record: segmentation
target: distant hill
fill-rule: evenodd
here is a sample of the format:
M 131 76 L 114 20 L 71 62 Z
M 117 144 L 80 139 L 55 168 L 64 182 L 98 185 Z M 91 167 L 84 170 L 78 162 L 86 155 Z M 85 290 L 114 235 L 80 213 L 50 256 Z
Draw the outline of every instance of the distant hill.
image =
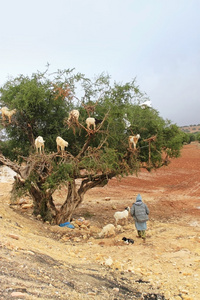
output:
M 179 127 L 183 132 L 190 133 L 195 133 L 200 132 L 200 124 L 196 125 L 184 126 Z

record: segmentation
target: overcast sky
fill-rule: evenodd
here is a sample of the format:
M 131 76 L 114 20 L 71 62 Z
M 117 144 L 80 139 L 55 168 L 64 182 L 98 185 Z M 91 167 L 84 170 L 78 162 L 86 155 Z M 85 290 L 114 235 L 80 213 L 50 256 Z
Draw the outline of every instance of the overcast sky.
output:
M 43 72 L 48 62 L 52 71 L 59 69 L 75 68 L 76 72 L 81 72 L 91 78 L 104 72 L 109 74 L 113 80 L 122 83 L 128 82 L 135 78 L 142 92 L 145 92 L 152 102 L 152 106 L 159 111 L 161 117 L 168 119 L 180 126 L 187 125 L 200 124 L 200 0 L 53 0 L 8 0 L 1 2 L 0 35 L 0 87 L 11 77 L 15 77 L 20 74 L 30 75 L 38 70 Z

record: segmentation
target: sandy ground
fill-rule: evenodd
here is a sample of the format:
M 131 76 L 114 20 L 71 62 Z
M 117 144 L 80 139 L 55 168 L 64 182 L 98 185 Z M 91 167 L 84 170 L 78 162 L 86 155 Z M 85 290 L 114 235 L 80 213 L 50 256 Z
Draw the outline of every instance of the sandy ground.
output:
M 200 175 L 200 145 L 196 143 L 184 146 L 181 157 L 172 161 L 170 165 L 149 173 L 143 170 L 137 176 L 130 176 L 119 181 L 115 179 L 111 180 L 106 187 L 93 189 L 85 195 L 85 199 L 74 215 L 74 221 L 84 217 L 90 224 L 89 228 L 84 226 L 73 229 L 45 224 L 33 217 L 31 209 L 22 209 L 20 205 L 10 206 L 10 191 L 12 186 L 11 182 L 0 182 L 0 299 L 125 299 L 145 299 L 196 300 L 200 299 Z M 127 206 L 131 206 L 139 192 L 150 210 L 150 219 L 148 223 L 147 238 L 145 243 L 137 238 L 133 220 L 129 215 L 128 225 L 123 226 L 122 232 L 117 232 L 115 236 L 99 239 L 98 234 L 104 225 L 115 222 L 113 216 L 115 211 L 122 210 Z M 134 244 L 127 245 L 122 240 L 123 236 L 134 239 Z M 54 195 L 57 203 L 61 203 L 63 190 Z

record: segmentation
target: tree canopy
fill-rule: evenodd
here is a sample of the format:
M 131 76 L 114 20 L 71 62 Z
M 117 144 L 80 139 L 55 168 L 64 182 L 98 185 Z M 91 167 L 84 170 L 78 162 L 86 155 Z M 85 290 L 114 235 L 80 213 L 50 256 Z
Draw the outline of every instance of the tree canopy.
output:
M 117 177 L 129 175 L 143 167 L 149 170 L 160 167 L 164 164 L 168 163 L 170 158 L 179 156 L 183 141 L 183 134 L 176 125 L 160 117 L 158 111 L 152 108 L 143 108 L 139 105 L 147 99 L 146 95 L 140 91 L 135 79 L 127 83 L 111 83 L 110 75 L 102 74 L 91 80 L 80 73 L 75 73 L 75 69 L 59 70 L 50 74 L 48 68 L 44 73 L 38 72 L 29 77 L 21 75 L 13 79 L 8 80 L 0 90 L 2 106 L 6 106 L 10 109 L 16 109 L 16 113 L 12 117 L 12 123 L 2 119 L 2 126 L 6 131 L 6 138 L 0 142 L 1 151 L 0 162 L 9 166 L 18 173 L 12 193 L 29 192 L 34 201 L 35 213 L 41 215 L 44 220 L 49 220 L 53 223 L 58 223 L 69 220 L 77 206 L 81 203 L 87 190 L 96 186 L 104 186 L 113 176 Z M 67 185 L 67 193 L 62 206 L 59 210 L 54 203 L 53 194 L 63 183 Z M 34 143 L 36 136 L 42 136 L 45 141 L 45 154 L 35 154 Z M 69 146 L 63 155 L 56 150 L 56 136 L 60 136 L 68 142 Z M 89 117 L 93 117 L 101 121 L 95 129 L 87 129 L 85 121 Z M 136 150 L 128 146 L 128 136 L 136 134 L 140 134 Z M 77 122 L 67 122 L 69 112 L 73 109 L 79 110 L 80 116 Z

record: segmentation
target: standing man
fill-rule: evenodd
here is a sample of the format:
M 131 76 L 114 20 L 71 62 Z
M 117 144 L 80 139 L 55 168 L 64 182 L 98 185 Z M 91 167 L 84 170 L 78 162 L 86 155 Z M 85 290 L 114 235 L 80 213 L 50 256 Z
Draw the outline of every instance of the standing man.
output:
M 140 194 L 138 194 L 136 198 L 136 202 L 134 203 L 133 204 L 130 211 L 131 216 L 133 217 L 135 221 L 135 225 L 138 233 L 138 237 L 143 239 L 145 242 L 146 236 L 146 232 L 147 226 L 146 221 L 150 220 L 149 219 L 148 214 L 149 216 L 149 210 L 146 204 L 142 202 L 142 198 Z

